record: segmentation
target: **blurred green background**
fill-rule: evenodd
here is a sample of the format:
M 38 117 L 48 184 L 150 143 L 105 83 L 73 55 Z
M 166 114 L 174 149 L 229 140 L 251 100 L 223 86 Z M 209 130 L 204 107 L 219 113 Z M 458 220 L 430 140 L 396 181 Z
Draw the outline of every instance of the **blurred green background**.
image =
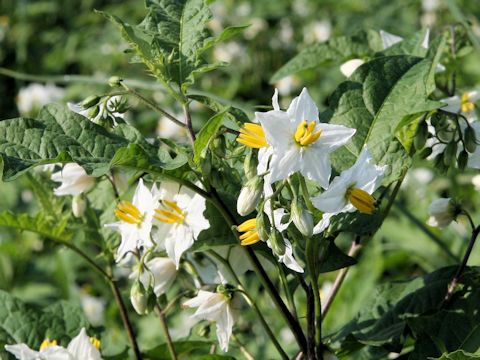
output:
M 344 78 L 337 65 L 305 71 L 270 85 L 269 80 L 272 74 L 302 49 L 311 44 L 326 41 L 331 37 L 351 34 L 361 29 L 382 29 L 400 36 L 408 36 L 425 27 L 430 27 L 433 36 L 458 21 L 451 8 L 453 2 L 440 0 L 411 0 L 399 1 L 379 0 L 357 1 L 348 0 L 242 1 L 226 0 L 213 3 L 214 20 L 209 24 L 213 33 L 229 25 L 251 24 L 243 34 L 211 51 L 209 55 L 217 60 L 228 61 L 230 65 L 200 79 L 194 86 L 195 92 L 212 94 L 228 102 L 233 102 L 251 115 L 257 105 L 269 105 L 274 86 L 279 89 L 282 103 L 287 105 L 303 86 L 307 86 L 320 108 L 324 108 L 329 95 Z M 103 94 L 110 90 L 105 80 L 114 75 L 142 81 L 143 91 L 173 113 L 180 112 L 139 65 L 130 64 L 124 51 L 128 48 L 114 27 L 93 9 L 112 13 L 131 23 L 139 23 L 146 13 L 142 1 L 63 0 L 1 0 L 0 8 L 0 119 L 33 114 L 46 102 L 78 102 L 92 94 Z M 478 171 L 452 172 L 446 175 L 437 173 L 429 162 L 418 162 L 409 173 L 388 219 L 376 236 L 365 245 L 359 257 L 359 265 L 352 268 L 325 322 L 325 334 L 334 331 L 353 317 L 378 284 L 395 279 L 407 279 L 457 262 L 465 250 L 468 234 L 467 224 L 460 220 L 443 232 L 425 226 L 428 203 L 440 196 L 459 197 L 480 221 L 478 210 L 480 182 Z M 119 344 L 127 344 L 108 289 L 86 267 L 84 263 L 67 250 L 54 248 L 33 234 L 11 232 L 2 228 L 0 232 L 0 289 L 6 290 L 29 302 L 42 305 L 60 298 L 81 303 L 94 320 L 94 310 L 104 313 L 94 325 L 108 329 L 102 340 L 107 351 L 118 352 Z M 0 210 L 37 212 L 38 208 L 34 200 L 32 183 L 22 176 L 18 181 L 0 184 Z M 185 135 L 165 125 L 157 114 L 135 102 L 126 116 L 148 136 L 172 136 L 181 138 Z M 457 87 L 462 90 L 478 88 L 480 83 L 479 53 L 473 52 L 458 61 Z M 139 330 L 141 348 L 157 345 L 162 336 L 154 316 L 141 317 L 132 315 Z M 472 24 L 473 31 L 480 37 L 480 1 L 463 0 L 454 2 Z M 271 346 L 256 323 L 253 329 L 259 354 L 271 354 Z M 251 343 L 251 329 L 247 327 L 250 314 L 238 323 L 239 337 L 243 342 Z M 193 109 L 195 121 L 200 122 L 208 118 L 208 112 L 198 107 Z M 275 324 L 286 346 L 294 344 L 288 330 L 281 331 L 280 324 Z M 470 265 L 480 265 L 480 249 L 476 248 L 471 258 Z M 351 240 L 345 235 L 338 244 L 346 251 Z M 180 312 L 171 323 L 185 323 L 186 315 Z M 264 305 L 267 318 L 276 318 L 275 310 Z M 336 273 L 321 276 L 327 288 Z M 188 333 L 188 329 L 178 329 L 173 336 L 180 338 Z M 64 78 L 66 74 L 80 76 L 74 81 Z M 252 293 L 258 291 L 252 274 Z M 12 78 L 5 69 L 17 71 Z M 55 184 L 44 178 L 52 190 Z

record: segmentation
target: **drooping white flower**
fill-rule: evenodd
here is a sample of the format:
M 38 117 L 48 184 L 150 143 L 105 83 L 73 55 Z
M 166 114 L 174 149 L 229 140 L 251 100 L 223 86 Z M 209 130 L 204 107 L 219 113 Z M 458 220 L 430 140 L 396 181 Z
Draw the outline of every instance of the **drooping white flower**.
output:
M 335 177 L 326 191 L 313 198 L 312 202 L 315 207 L 324 212 L 322 219 L 314 228 L 314 234 L 322 232 L 329 225 L 331 217 L 339 213 L 359 211 L 364 213 L 371 214 L 375 211 L 375 200 L 371 194 L 381 185 L 386 166 L 378 166 L 372 163 L 372 159 L 366 147 L 365 147 L 354 165 L 350 168 L 342 172 L 339 176 Z
M 87 294 L 81 293 L 80 298 L 82 309 L 88 321 L 94 326 L 99 326 L 103 324 L 104 320 L 105 309 L 106 303 L 104 299 Z
M 340 70 L 344 76 L 349 77 L 354 73 L 356 69 L 365 63 L 365 61 L 361 59 L 352 59 L 347 61 L 340 66 Z
M 428 210 L 429 218 L 427 224 L 433 227 L 445 228 L 447 226 L 455 219 L 455 205 L 450 198 L 440 198 L 433 201 L 429 206 Z
M 37 83 L 32 83 L 27 86 L 20 89 L 16 100 L 19 111 L 23 114 L 30 114 L 34 111 L 38 110 L 43 106 L 53 102 L 58 101 L 62 99 L 64 95 L 64 90 L 54 85 L 50 84 L 45 85 Z
M 232 334 L 233 326 L 235 322 L 235 316 L 234 311 L 231 305 L 232 300 L 228 297 L 220 293 L 216 293 L 200 290 L 197 295 L 197 296 L 185 302 L 183 305 L 189 308 L 198 308 L 192 316 L 197 319 L 211 321 L 216 323 L 216 327 L 217 337 L 220 347 L 224 352 L 228 351 L 229 340 Z
M 139 278 L 145 288 L 152 286 L 155 294 L 158 297 L 167 291 L 175 279 L 177 274 L 176 264 L 173 260 L 167 257 L 156 257 L 146 262 L 146 269 L 141 273 Z M 135 270 L 130 276 L 131 280 L 138 277 L 138 270 Z
M 180 126 L 175 123 L 167 117 L 161 117 L 158 122 L 156 130 L 156 134 L 161 137 L 171 139 L 178 141 L 185 142 L 188 140 L 188 133 L 186 128 Z M 181 118 L 181 115 L 175 114 L 175 118 Z
M 210 224 L 203 214 L 206 208 L 205 199 L 199 195 L 187 189 L 181 188 L 177 183 L 169 182 L 163 182 L 158 194 L 158 198 L 160 202 L 160 206 L 155 211 L 154 217 L 157 221 L 160 230 L 154 233 L 156 240 L 159 245 L 163 245 L 169 257 L 174 260 L 178 268 L 182 254 L 191 247 L 201 231 L 209 228 Z
M 95 182 L 95 178 L 91 176 L 87 175 L 86 171 L 79 165 L 75 163 L 67 163 L 61 171 L 51 174 L 51 179 L 56 182 L 61 182 L 62 184 L 53 191 L 56 196 L 63 196 L 70 195 L 75 196 L 87 191 L 93 186 Z
M 475 109 L 476 105 L 475 104 L 480 98 L 480 91 L 474 90 L 475 91 L 465 92 L 461 96 L 455 95 L 455 96 L 440 100 L 442 102 L 446 104 L 446 106 L 442 107 L 442 110 L 453 113 L 457 114 L 461 114 L 465 116 L 468 120 L 470 122 L 477 120 Z
M 5 350 L 11 353 L 19 360 L 102 360 L 99 350 L 100 346 L 100 342 L 97 338 L 89 338 L 84 327 L 76 337 L 72 339 L 67 348 L 65 348 L 58 346 L 56 341 L 51 341 L 47 338 L 40 346 L 39 351 L 32 350 L 25 344 L 5 345 Z
M 140 179 L 133 197 L 132 202 L 126 201 L 120 202 L 115 210 L 115 215 L 121 220 L 118 222 L 104 225 L 107 227 L 115 229 L 121 233 L 121 243 L 117 251 L 116 260 L 118 263 L 127 253 L 144 246 L 149 246 L 153 245 L 150 236 L 152 227 L 153 217 L 158 204 L 158 199 L 156 195 L 157 190 L 154 184 L 151 191 L 143 184 L 143 180 Z
M 322 187 L 327 188 L 331 172 L 329 153 L 346 143 L 354 134 L 356 130 L 340 125 L 333 125 L 319 122 L 318 109 L 305 87 L 299 96 L 292 101 L 286 112 L 280 110 L 278 102 L 278 94 L 277 89 L 272 99 L 274 110 L 266 112 L 255 112 L 255 118 L 261 124 L 248 123 L 243 126 L 237 141 L 252 148 L 270 148 L 259 152 L 259 166 L 265 162 L 265 156 L 271 155 L 269 166 L 270 175 L 269 179 L 271 183 L 286 178 L 297 171 L 309 179 L 317 181 Z

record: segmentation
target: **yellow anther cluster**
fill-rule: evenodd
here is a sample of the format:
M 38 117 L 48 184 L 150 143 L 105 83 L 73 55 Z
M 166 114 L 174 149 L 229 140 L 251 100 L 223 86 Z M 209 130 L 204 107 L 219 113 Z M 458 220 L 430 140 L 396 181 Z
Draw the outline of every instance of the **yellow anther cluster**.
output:
M 298 126 L 294 134 L 294 138 L 297 143 L 302 146 L 307 146 L 313 143 L 318 140 L 321 134 L 322 130 L 317 130 L 319 131 L 313 132 L 317 124 L 316 121 L 312 121 L 309 123 L 304 119 Z
M 243 127 L 240 130 L 240 134 L 237 138 L 237 142 L 238 142 L 252 148 L 257 148 L 257 149 L 269 146 L 266 140 L 264 131 L 261 125 L 252 123 L 245 123 Z
M 468 93 L 464 93 L 461 98 L 461 106 L 460 108 L 461 112 L 465 113 L 471 111 L 472 111 L 475 109 L 475 105 L 474 103 L 470 101 L 469 95 Z
M 363 190 L 358 188 L 354 188 L 347 192 L 348 199 L 353 206 L 363 213 L 369 214 L 373 214 L 375 210 L 375 201 L 374 197 Z
M 165 209 L 156 209 L 155 211 L 157 215 L 153 217 L 162 222 L 171 224 L 176 223 L 183 223 L 185 219 L 185 214 L 179 206 L 173 201 L 166 200 L 162 200 L 161 203 Z
M 121 201 L 117 206 L 114 212 L 117 217 L 121 220 L 130 224 L 139 224 L 143 221 L 143 216 L 139 209 L 134 205 L 130 202 L 126 201 Z
M 57 346 L 58 344 L 56 340 L 51 340 L 48 338 L 46 338 L 41 344 L 39 350 L 42 350 L 50 346 Z
M 101 345 L 101 341 L 95 337 L 91 337 L 89 338 L 92 345 L 99 350 L 100 350 Z
M 250 245 L 252 245 L 260 241 L 260 237 L 256 229 L 256 219 L 254 218 L 246 221 L 241 224 L 237 227 L 238 232 L 240 232 L 244 234 L 240 235 L 241 245 L 245 246 Z

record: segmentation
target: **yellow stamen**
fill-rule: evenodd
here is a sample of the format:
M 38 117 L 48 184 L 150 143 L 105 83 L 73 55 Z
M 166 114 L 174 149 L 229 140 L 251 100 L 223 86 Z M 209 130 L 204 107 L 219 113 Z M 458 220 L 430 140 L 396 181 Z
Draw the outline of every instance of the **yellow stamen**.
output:
M 294 136 L 295 141 L 301 146 L 307 146 L 313 143 L 318 140 L 320 136 L 322 131 L 321 129 L 316 132 L 314 130 L 317 124 L 316 121 L 312 121 L 309 123 L 304 119 L 297 127 Z
M 363 213 L 369 214 L 373 214 L 375 210 L 375 201 L 374 197 L 365 191 L 358 188 L 354 188 L 347 192 L 348 199 L 353 206 Z
M 99 350 L 100 350 L 101 345 L 101 341 L 95 337 L 91 337 L 89 338 L 92 345 Z
M 56 340 L 52 340 L 52 341 L 48 338 L 46 338 L 41 344 L 39 350 L 42 350 L 50 346 L 57 346 L 58 344 Z
M 242 233 L 244 233 L 238 237 L 241 241 L 241 245 L 244 246 L 252 245 L 256 243 L 261 240 L 259 235 L 256 229 L 256 219 L 254 218 L 246 221 L 241 224 L 237 227 L 237 231 Z
M 252 123 L 245 123 L 240 130 L 240 134 L 237 138 L 237 142 L 238 142 L 252 148 L 257 148 L 257 149 L 269 146 L 266 140 L 264 131 L 261 125 Z
M 130 224 L 140 224 L 143 220 L 143 216 L 139 209 L 134 205 L 130 202 L 126 201 L 123 201 L 118 204 L 116 209 L 114 211 L 115 215 L 121 220 Z
M 161 203 L 165 209 L 154 209 L 157 215 L 153 217 L 162 222 L 172 224 L 177 223 L 182 224 L 185 220 L 185 214 L 182 210 L 177 204 L 176 202 L 168 200 L 162 200 Z
M 461 112 L 464 113 L 472 111 L 475 109 L 475 105 L 474 103 L 470 101 L 469 95 L 468 93 L 464 93 L 461 98 Z

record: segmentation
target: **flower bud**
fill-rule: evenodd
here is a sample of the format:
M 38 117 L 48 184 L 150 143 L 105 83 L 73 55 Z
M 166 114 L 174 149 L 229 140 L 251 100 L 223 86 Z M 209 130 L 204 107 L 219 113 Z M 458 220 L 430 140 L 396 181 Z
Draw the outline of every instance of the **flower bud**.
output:
M 312 214 L 305 208 L 304 202 L 300 200 L 297 196 L 293 201 L 291 208 L 291 217 L 293 222 L 302 235 L 310 238 L 313 234 L 313 227 L 314 227 Z
M 224 158 L 226 154 L 226 144 L 225 137 L 223 136 L 219 136 L 212 140 L 211 147 L 212 149 L 217 156 L 221 158 Z
M 93 106 L 97 105 L 100 100 L 100 97 L 95 95 L 92 95 L 83 100 L 80 104 L 80 106 L 84 109 L 88 109 L 92 107 Z
M 243 187 L 238 198 L 237 203 L 237 211 L 241 216 L 245 216 L 249 214 L 254 211 L 262 195 L 263 191 L 263 181 L 261 177 L 256 176 L 247 181 L 247 182 Z
M 96 117 L 99 114 L 100 110 L 99 106 L 94 106 L 89 109 L 86 115 L 87 118 L 92 119 Z
M 420 150 L 424 147 L 428 137 L 428 126 L 426 122 L 427 121 L 421 121 L 418 126 L 414 139 L 414 143 L 415 149 Z
M 432 153 L 432 148 L 428 147 L 426 147 L 421 150 L 418 155 L 420 159 L 425 159 L 431 155 Z
M 269 234 L 271 227 L 270 221 L 267 216 L 263 211 L 261 211 L 257 214 L 256 221 L 256 229 L 259 235 L 260 239 L 264 241 L 269 238 Z
M 462 150 L 458 156 L 457 161 L 457 165 L 460 170 L 464 170 L 466 168 L 468 161 L 469 156 L 467 151 L 466 150 Z
M 456 156 L 457 150 L 457 142 L 455 141 L 453 141 L 449 143 L 445 149 L 443 159 L 443 161 L 446 166 L 450 166 L 454 160 Z
M 465 146 L 466 150 L 471 153 L 475 152 L 477 144 L 476 141 L 476 136 L 475 131 L 472 126 L 469 125 L 465 130 L 464 138 Z
M 286 246 L 285 248 L 285 243 L 282 236 L 278 230 L 274 229 L 273 228 L 269 238 L 270 243 L 273 253 L 277 255 L 277 256 L 281 256 L 285 254 Z
M 130 297 L 131 303 L 135 310 L 139 315 L 145 315 L 148 311 L 149 300 L 149 296 L 148 292 L 140 281 L 136 279 L 131 288 Z
M 244 171 L 247 178 L 249 179 L 257 175 L 257 167 L 258 163 L 257 159 L 253 155 L 253 151 L 250 151 L 245 158 L 244 165 Z
M 109 86 L 114 87 L 118 87 L 120 86 L 123 79 L 117 76 L 113 76 L 109 78 L 108 82 Z
M 79 218 L 83 216 L 85 212 L 86 208 L 86 202 L 82 195 L 81 194 L 73 197 L 72 202 L 72 209 L 73 215 L 77 218 Z
M 447 226 L 455 219 L 458 214 L 458 208 L 450 198 L 440 198 L 433 201 L 430 205 L 428 209 L 429 218 L 427 222 L 428 225 L 435 227 L 443 228 Z
M 210 324 L 206 324 L 204 325 L 198 329 L 197 334 L 201 337 L 208 338 L 210 334 L 211 331 Z

